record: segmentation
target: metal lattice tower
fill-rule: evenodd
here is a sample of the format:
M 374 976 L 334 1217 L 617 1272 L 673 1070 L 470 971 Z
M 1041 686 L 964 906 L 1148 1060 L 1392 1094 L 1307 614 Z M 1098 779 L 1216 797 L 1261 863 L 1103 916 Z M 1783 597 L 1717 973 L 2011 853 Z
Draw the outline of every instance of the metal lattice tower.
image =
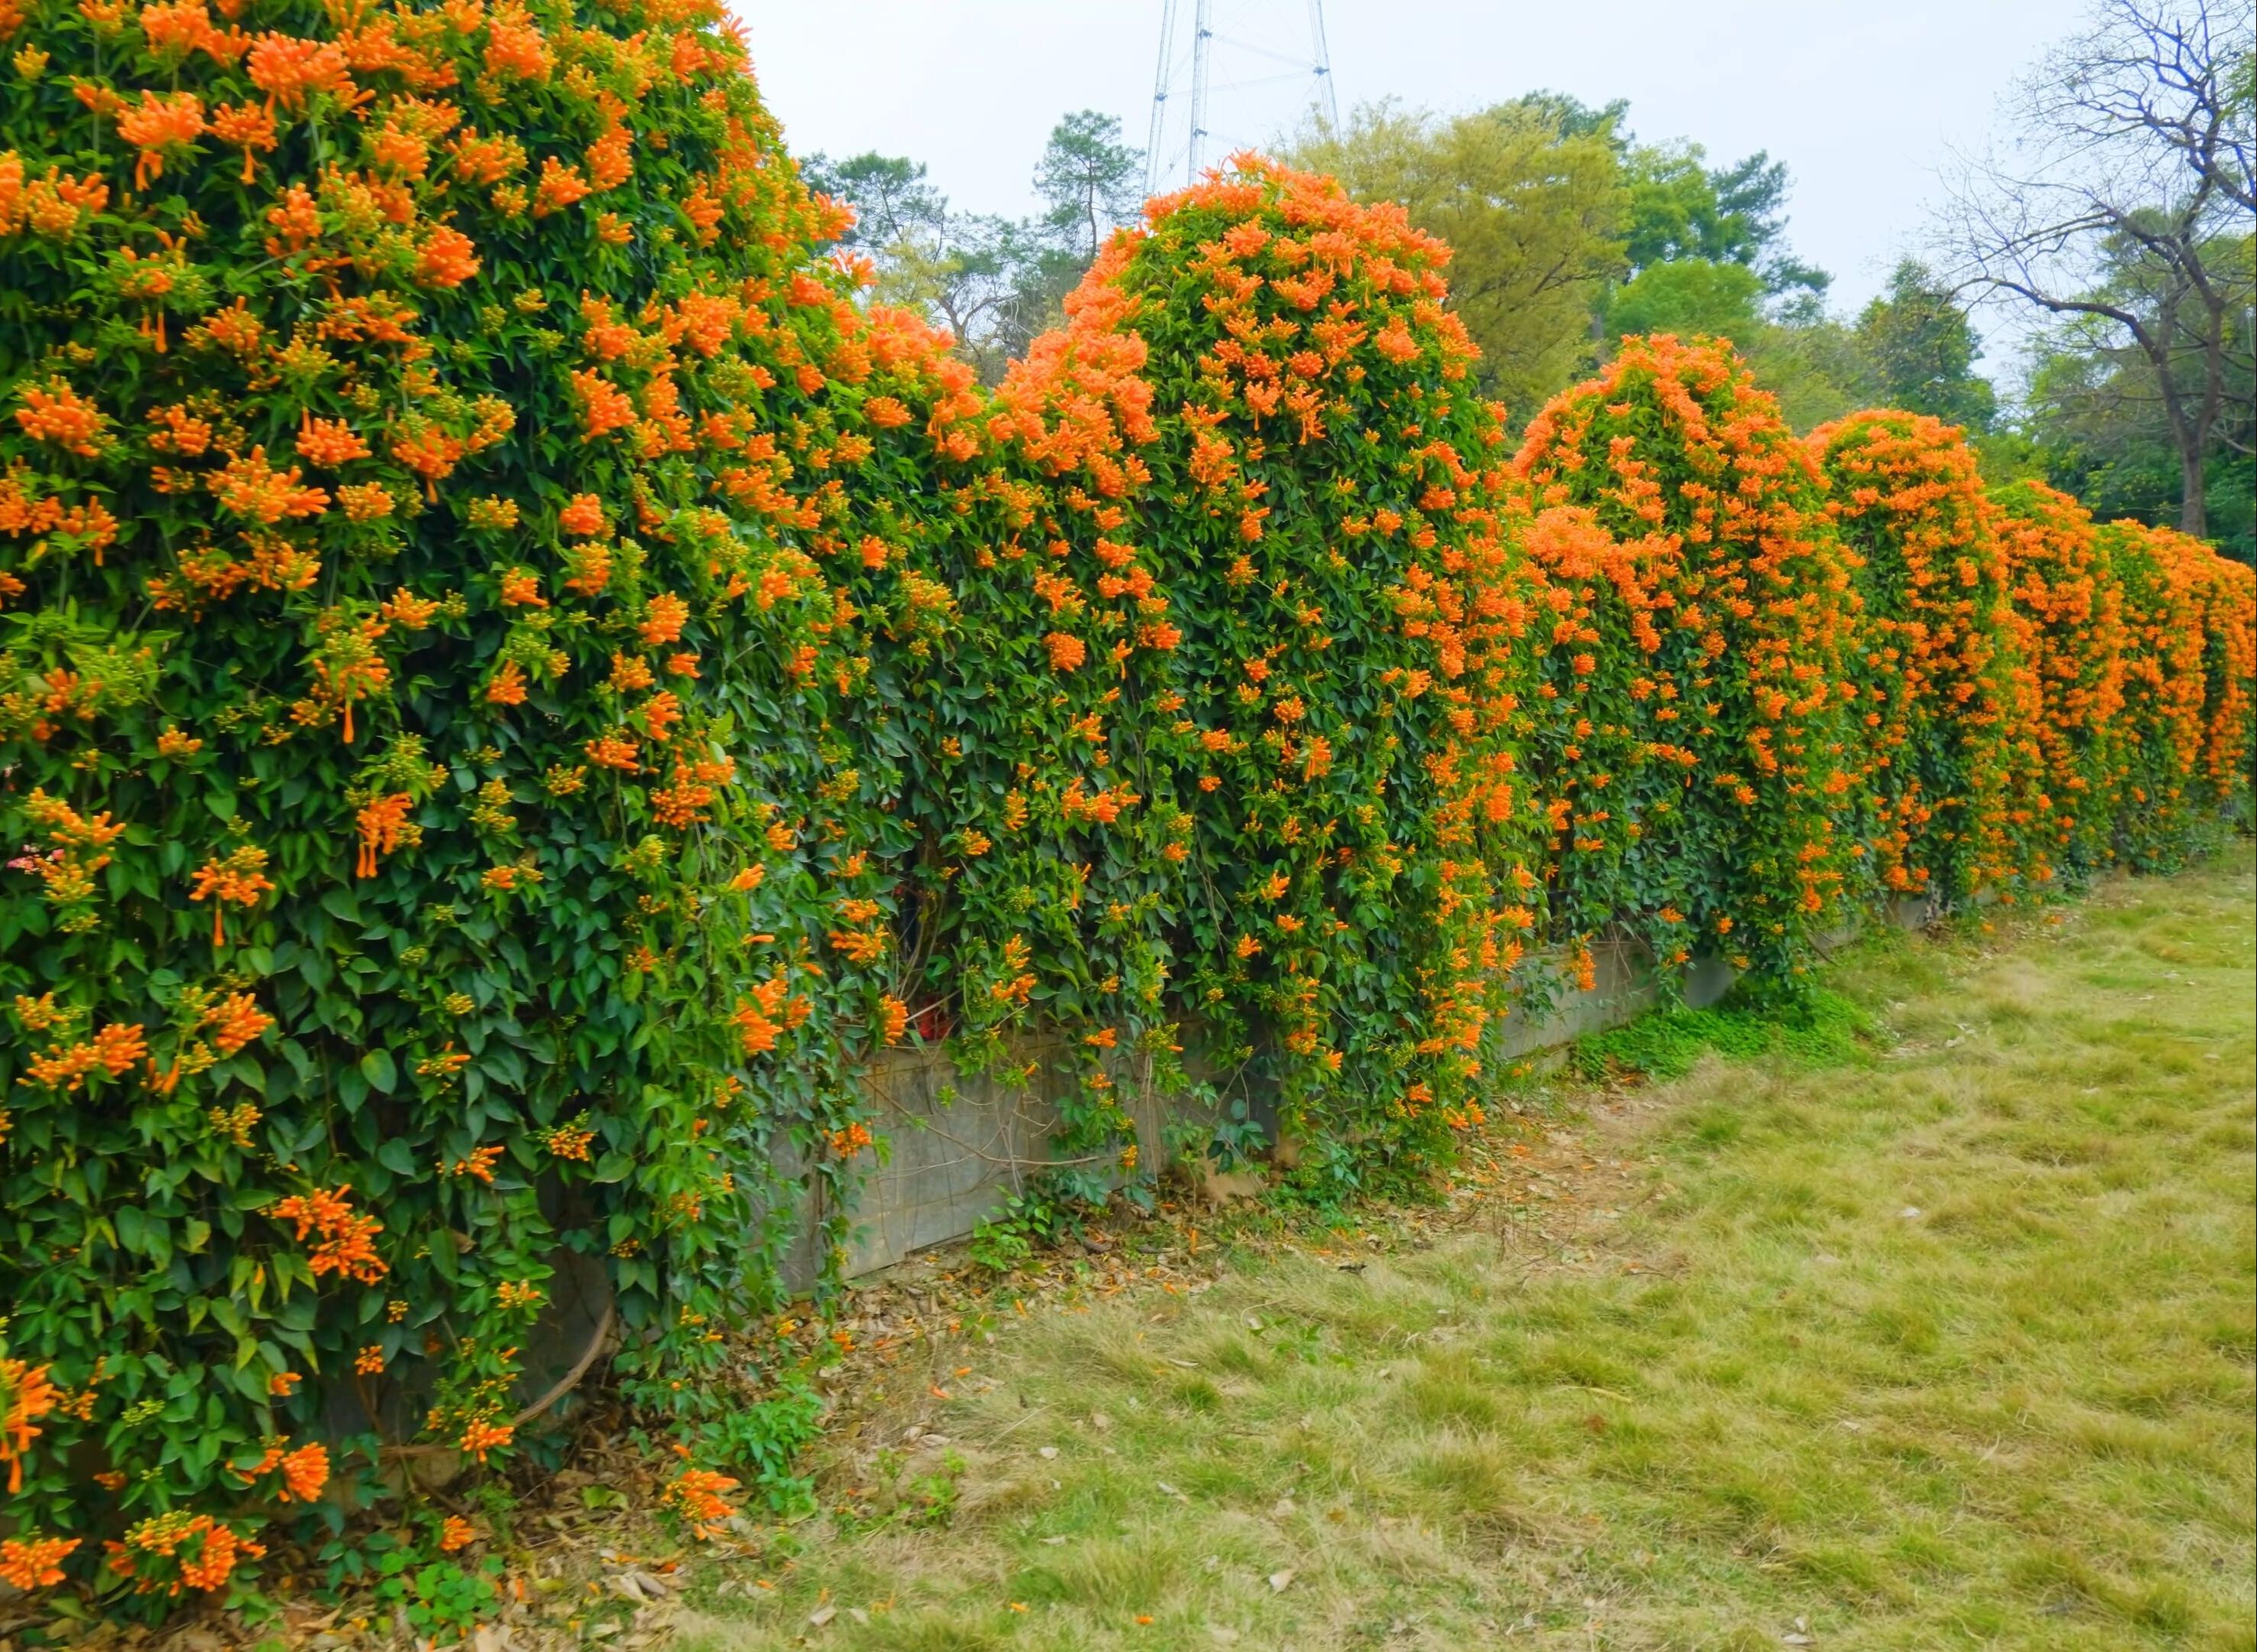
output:
M 1306 0 L 1305 27 L 1291 21 L 1295 0 L 1163 0 L 1158 56 L 1146 155 L 1148 194 L 1157 194 L 1178 174 L 1189 186 L 1210 159 L 1241 147 L 1257 146 L 1287 124 L 1312 112 L 1336 127 L 1338 109 L 1320 0 Z M 1192 15 L 1189 41 L 1182 41 L 1180 27 L 1185 10 Z

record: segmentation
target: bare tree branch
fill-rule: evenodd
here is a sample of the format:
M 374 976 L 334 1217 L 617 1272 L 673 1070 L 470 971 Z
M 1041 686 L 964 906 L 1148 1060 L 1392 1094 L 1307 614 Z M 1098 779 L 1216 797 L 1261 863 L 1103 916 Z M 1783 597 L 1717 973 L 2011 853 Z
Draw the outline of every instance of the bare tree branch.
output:
M 2252 305 L 2249 215 L 2257 208 L 2252 185 L 2252 0 L 2098 0 L 2089 27 L 2051 54 L 2019 89 L 2002 143 L 1962 165 L 1942 222 L 1948 277 L 1958 290 L 2111 327 L 2126 349 L 2103 337 L 2101 348 L 2144 365 L 2143 399 L 2160 403 L 2180 462 L 2182 528 L 2197 535 L 2205 531 L 2204 460 L 2218 449 L 2245 450 L 2249 419 L 2234 387 Z

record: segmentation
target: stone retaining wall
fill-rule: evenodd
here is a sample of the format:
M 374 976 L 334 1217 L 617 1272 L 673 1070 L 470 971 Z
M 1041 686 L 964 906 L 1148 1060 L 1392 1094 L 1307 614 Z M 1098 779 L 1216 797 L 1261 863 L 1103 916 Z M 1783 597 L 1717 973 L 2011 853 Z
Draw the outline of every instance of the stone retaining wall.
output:
M 858 1203 L 845 1270 L 850 1276 L 884 1268 L 917 1250 L 967 1236 L 1010 1195 L 1053 1162 L 1048 1147 L 1056 1112 L 1037 1093 L 962 1075 L 935 1052 L 892 1051 L 869 1076 L 890 1151 L 887 1163 L 874 1165 Z M 1640 947 L 1614 943 L 1593 948 L 1596 978 L 1590 992 L 1569 988 L 1549 1013 L 1532 1020 L 1515 1013 L 1502 1030 L 1501 1054 L 1514 1058 L 1561 1047 L 1586 1034 L 1625 1023 L 1661 1001 L 1652 956 Z M 1157 1166 L 1170 1159 L 1170 1127 L 1201 1124 L 1186 1098 L 1136 1095 L 1124 1085 L 1135 1117 L 1140 1161 Z M 1686 1001 L 1699 1008 L 1723 998 L 1735 978 L 1728 965 L 1704 959 L 1687 971 L 1681 985 Z M 794 1275 L 811 1270 L 812 1255 L 795 1258 Z M 1257 1102 L 1253 1112 L 1267 1127 L 1274 1123 Z

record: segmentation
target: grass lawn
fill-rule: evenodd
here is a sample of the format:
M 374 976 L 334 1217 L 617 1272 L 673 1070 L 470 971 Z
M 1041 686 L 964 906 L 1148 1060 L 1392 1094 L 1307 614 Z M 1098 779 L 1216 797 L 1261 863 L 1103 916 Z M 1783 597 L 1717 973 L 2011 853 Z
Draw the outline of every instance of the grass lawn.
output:
M 1244 1254 L 1195 1296 L 1139 1293 L 1009 1323 L 959 1352 L 977 1374 L 918 1409 L 866 1415 L 824 1466 L 824 1501 L 893 1512 L 808 1522 L 763 1559 L 703 1568 L 680 1632 L 693 1652 L 798 1646 L 891 1649 L 1271 1648 L 2253 1647 L 2253 1291 L 2257 907 L 2246 848 L 2176 879 L 2112 883 L 2084 903 L 1949 942 L 1874 942 L 1831 968 L 1828 984 L 1871 1015 L 1873 1047 L 1850 1060 L 1705 1058 L 1668 1083 L 1539 1097 L 1484 1146 L 1447 1209 Z

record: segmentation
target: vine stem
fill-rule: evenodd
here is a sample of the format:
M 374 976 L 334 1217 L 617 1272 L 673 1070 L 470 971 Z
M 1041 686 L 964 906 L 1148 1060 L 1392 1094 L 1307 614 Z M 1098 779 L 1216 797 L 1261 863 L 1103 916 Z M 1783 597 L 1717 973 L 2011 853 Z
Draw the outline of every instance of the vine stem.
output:
M 512 1419 L 509 1426 L 513 1430 L 541 1415 L 578 1386 L 602 1352 L 614 1325 L 614 1305 L 608 1301 L 587 1345 L 573 1366 L 546 1392 Z M 387 1445 L 381 1448 L 379 1455 L 395 1460 L 429 1457 L 452 1451 L 458 1448 L 435 1444 Z

